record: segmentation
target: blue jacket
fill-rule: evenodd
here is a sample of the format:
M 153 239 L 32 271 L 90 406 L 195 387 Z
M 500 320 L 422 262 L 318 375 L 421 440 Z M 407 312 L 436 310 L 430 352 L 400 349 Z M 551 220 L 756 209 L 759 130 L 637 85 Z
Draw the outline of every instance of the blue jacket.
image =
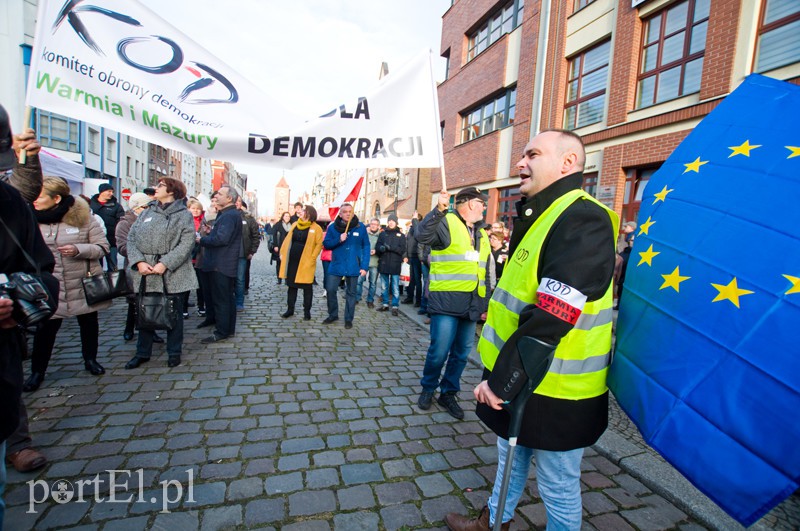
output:
M 230 206 L 219 212 L 211 232 L 200 239 L 200 245 L 205 248 L 201 270 L 210 272 L 215 271 L 229 277 L 237 277 L 238 260 L 242 249 L 242 217 L 238 209 L 234 206 Z
M 329 226 L 323 243 L 323 247 L 332 251 L 332 258 L 328 270 L 328 275 L 351 277 L 356 277 L 360 275 L 360 270 L 369 270 L 370 252 L 370 244 L 365 225 L 359 222 L 358 218 L 354 215 L 351 221 L 347 238 L 343 244 L 339 239 L 346 229 L 346 224 L 340 217 Z

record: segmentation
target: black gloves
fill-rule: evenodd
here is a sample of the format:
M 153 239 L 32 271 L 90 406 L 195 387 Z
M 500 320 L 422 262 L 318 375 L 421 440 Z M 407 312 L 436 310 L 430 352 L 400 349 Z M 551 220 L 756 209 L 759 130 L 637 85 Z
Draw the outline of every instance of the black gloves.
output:
M 553 358 L 556 347 L 529 336 L 518 335 L 514 333 L 508 340 L 499 354 L 488 380 L 488 385 L 497 396 L 505 401 L 513 401 L 521 392 L 532 393 L 546 375 Z

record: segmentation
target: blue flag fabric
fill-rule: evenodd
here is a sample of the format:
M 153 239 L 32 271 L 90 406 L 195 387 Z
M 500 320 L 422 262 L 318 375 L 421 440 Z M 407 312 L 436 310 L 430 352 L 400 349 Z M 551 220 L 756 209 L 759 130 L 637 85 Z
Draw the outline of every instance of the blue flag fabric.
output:
M 800 487 L 800 86 L 752 74 L 690 133 L 647 184 L 638 220 L 639 226 L 627 270 L 617 328 L 616 352 L 609 376 L 609 387 L 650 445 L 731 516 L 744 525 L 750 525 Z

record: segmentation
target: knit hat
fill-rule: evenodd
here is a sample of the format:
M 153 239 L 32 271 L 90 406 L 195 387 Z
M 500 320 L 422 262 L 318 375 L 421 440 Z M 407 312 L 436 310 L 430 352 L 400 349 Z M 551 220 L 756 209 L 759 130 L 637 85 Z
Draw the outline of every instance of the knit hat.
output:
M 107 183 L 104 183 L 99 185 L 98 192 L 102 193 L 108 190 L 113 190 L 113 186 Z
M 12 148 L 13 142 L 9 116 L 6 110 L 0 104 L 0 171 L 5 171 L 13 168 L 17 160 Z
M 145 194 L 141 192 L 137 192 L 132 195 L 128 200 L 128 205 L 131 210 L 133 210 L 139 207 L 145 206 L 153 200 L 152 198 Z
M 472 199 L 481 199 L 484 203 L 488 201 L 488 197 L 475 187 L 469 187 L 462 190 L 457 193 L 455 199 L 455 203 L 463 203 Z
M 143 189 L 143 193 L 151 197 L 155 195 L 155 188 L 150 187 Z
M 398 223 L 398 216 L 395 214 L 393 213 L 388 215 L 387 221 L 393 221 L 396 223 Z

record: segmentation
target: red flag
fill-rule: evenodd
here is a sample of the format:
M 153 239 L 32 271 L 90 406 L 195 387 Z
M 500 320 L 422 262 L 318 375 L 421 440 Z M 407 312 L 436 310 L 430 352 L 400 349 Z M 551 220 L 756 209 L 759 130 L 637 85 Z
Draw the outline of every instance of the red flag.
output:
M 364 180 L 364 174 L 362 171 L 357 178 L 356 176 L 348 182 L 340 194 L 333 202 L 329 204 L 329 214 L 331 221 L 335 220 L 340 208 L 343 203 L 349 203 L 354 205 L 355 201 L 358 199 Z

